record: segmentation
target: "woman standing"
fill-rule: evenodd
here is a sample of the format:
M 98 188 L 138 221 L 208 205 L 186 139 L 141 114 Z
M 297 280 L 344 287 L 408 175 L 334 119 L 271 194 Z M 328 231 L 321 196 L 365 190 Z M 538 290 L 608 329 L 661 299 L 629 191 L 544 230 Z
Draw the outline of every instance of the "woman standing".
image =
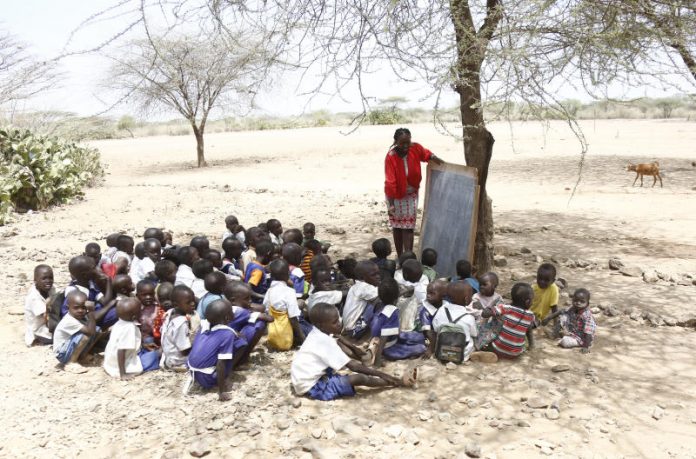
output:
M 385 191 L 388 207 L 389 221 L 392 228 L 395 248 L 398 257 L 405 251 L 413 251 L 414 232 L 417 211 L 419 186 L 422 178 L 420 162 L 427 162 L 431 160 L 438 164 L 442 164 L 445 162 L 419 144 L 411 142 L 411 132 L 405 128 L 400 128 L 395 131 L 393 143 L 385 159 Z

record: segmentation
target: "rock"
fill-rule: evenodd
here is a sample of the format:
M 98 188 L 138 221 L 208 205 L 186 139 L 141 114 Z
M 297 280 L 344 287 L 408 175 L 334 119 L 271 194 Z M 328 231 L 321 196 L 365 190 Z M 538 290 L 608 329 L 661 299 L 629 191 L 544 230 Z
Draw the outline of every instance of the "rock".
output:
M 654 283 L 658 282 L 659 278 L 657 274 L 654 270 L 649 270 L 651 271 L 645 271 L 642 276 L 644 282 L 649 283 Z
M 496 428 L 500 426 L 500 421 L 496 419 L 492 420 L 491 420 L 488 425 L 491 427 Z
M 337 433 L 344 433 L 351 436 L 357 437 L 362 435 L 362 429 L 358 426 L 348 420 L 336 418 L 337 419 L 332 420 L 332 424 L 333 430 Z
M 568 285 L 568 283 L 566 279 L 562 277 L 558 277 L 555 282 L 558 287 L 558 288 L 562 290 L 567 289 Z
M 495 255 L 493 260 L 496 267 L 503 267 L 507 266 L 507 260 L 505 256 L 501 255 Z
M 457 365 L 456 364 L 452 362 L 448 362 L 445 366 L 446 370 L 450 370 L 451 371 L 456 369 L 457 367 Z
M 411 430 L 404 437 L 404 439 L 407 443 L 411 444 L 416 445 L 420 443 L 420 439 L 417 434 L 413 431 Z
M 428 401 L 432 403 L 433 402 L 435 402 L 438 398 L 436 393 L 434 392 L 430 392 L 428 395 Z M 419 374 L 419 381 L 420 379 L 420 372 Z
M 676 326 L 677 324 L 677 320 L 673 318 L 667 317 L 662 319 L 664 320 L 664 323 L 665 325 L 670 326 Z
M 534 409 L 539 409 L 548 407 L 550 404 L 549 402 L 540 397 L 532 397 L 527 400 L 527 406 Z
M 554 408 L 550 408 L 546 410 L 545 414 L 546 418 L 552 420 L 556 420 L 560 418 L 560 413 L 558 409 Z
M 521 420 L 517 421 L 517 426 L 522 427 L 531 427 L 531 425 L 528 421 L 524 420 Z
M 653 312 L 647 312 L 643 314 L 643 318 L 652 326 L 656 327 L 664 325 L 664 321 L 663 320 L 660 316 Z
M 346 230 L 342 228 L 333 226 L 331 227 L 327 227 L 325 231 L 329 234 L 334 235 L 342 235 L 346 234 Z
M 628 267 L 624 267 L 620 269 L 621 274 L 625 276 L 632 277 L 641 277 L 643 274 L 643 270 L 639 267 L 634 266 L 630 266 Z
M 292 402 L 293 409 L 294 408 L 300 408 L 302 404 L 302 400 L 300 399 L 294 399 Z
M 208 455 L 211 451 L 207 441 L 203 439 L 200 439 L 193 442 L 189 449 L 189 453 L 191 456 L 199 458 Z
M 629 315 L 629 317 L 631 320 L 638 321 L 641 317 L 642 316 L 640 312 L 633 310 Z
M 525 254 L 529 254 L 533 252 L 528 248 L 523 246 L 520 250 L 520 253 Z
M 432 416 L 431 413 L 430 413 L 426 411 L 419 411 L 418 413 L 418 417 L 420 421 L 426 421 L 430 420 Z
M 621 313 L 618 308 L 612 305 L 608 305 L 604 310 L 605 314 L 610 317 L 617 317 L 621 315 Z
M 289 420 L 285 418 L 282 418 L 276 421 L 276 427 L 280 430 L 285 430 L 289 428 L 290 426 L 290 422 Z
M 209 430 L 214 431 L 219 431 L 223 429 L 224 425 L 222 420 L 216 420 L 208 424 L 206 428 Z
M 616 258 L 609 258 L 608 263 L 609 269 L 614 270 L 619 270 L 624 267 L 624 264 L 620 259 Z
M 475 442 L 470 442 L 465 445 L 465 447 L 464 451 L 467 456 L 473 458 L 480 458 L 481 456 L 481 448 L 479 444 Z
M 316 439 L 320 439 L 323 435 L 324 431 L 322 428 L 316 428 L 318 429 L 313 429 L 311 432 L 311 436 Z
M 439 421 L 444 422 L 448 422 L 451 420 L 451 416 L 450 413 L 446 412 L 440 412 L 439 414 L 438 412 L 438 417 Z
M 403 432 L 403 428 L 401 425 L 395 424 L 390 426 L 389 426 L 384 429 L 384 433 L 388 436 L 395 439 L 399 438 L 401 436 Z
M 660 420 L 664 415 L 664 410 L 658 406 L 656 407 L 655 407 L 652 413 L 652 418 L 656 420 Z
M 530 276 L 524 272 L 520 271 L 513 271 L 511 274 L 511 280 L 514 281 L 519 281 L 523 280 L 528 277 Z
M 569 371 L 571 369 L 570 365 L 564 364 L 560 364 L 552 367 L 551 370 L 552 372 L 557 373 Z

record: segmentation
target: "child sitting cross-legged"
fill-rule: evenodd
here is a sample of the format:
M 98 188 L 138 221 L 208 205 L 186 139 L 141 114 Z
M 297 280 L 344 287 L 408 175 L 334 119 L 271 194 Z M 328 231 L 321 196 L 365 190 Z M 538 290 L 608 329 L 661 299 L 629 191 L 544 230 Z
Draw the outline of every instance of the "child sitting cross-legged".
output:
M 199 300 L 203 298 L 207 292 L 205 285 L 205 279 L 208 274 L 214 272 L 214 268 L 212 262 L 205 258 L 201 258 L 193 263 L 192 267 L 192 271 L 195 277 L 195 278 L 190 287 L 194 293 L 195 297 Z
M 464 350 L 463 361 L 467 361 L 474 350 L 474 342 L 473 338 L 477 336 L 477 331 L 476 322 L 471 309 L 466 306 L 471 302 L 473 290 L 468 283 L 461 281 L 450 283 L 447 289 L 447 294 L 450 299 L 450 303 L 443 302 L 432 319 L 432 329 L 437 334 L 442 332 L 444 326 L 459 328 L 465 335 L 466 339 L 466 346 Z
M 537 270 L 537 282 L 532 285 L 533 293 L 533 301 L 530 309 L 539 321 L 543 320 L 551 313 L 556 313 L 560 294 L 558 287 L 555 283 L 557 271 L 554 265 L 549 263 L 542 263 Z
M 193 321 L 193 317 L 199 318 L 195 311 L 196 303 L 193 291 L 185 285 L 176 285 L 171 294 L 172 309 L 166 312 L 161 330 L 162 358 L 159 366 L 165 369 L 184 371 L 186 367 L 186 360 L 192 344 L 192 335 L 197 332 L 196 327 L 192 322 L 200 323 L 200 319 Z
M 252 289 L 252 300 L 256 303 L 262 303 L 264 300 L 264 296 L 269 288 L 269 280 L 266 271 L 266 267 L 272 259 L 274 249 L 274 245 L 266 239 L 262 239 L 256 245 L 255 249 L 256 257 L 245 266 L 245 276 L 244 281 L 250 285 Z
M 495 292 L 499 282 L 498 276 L 493 272 L 488 272 L 480 277 L 479 282 L 480 289 L 478 293 L 474 293 L 472 300 L 472 307 L 478 311 L 488 308 L 494 307 L 497 303 L 503 303 L 503 300 L 501 296 Z M 477 312 L 477 316 L 481 315 Z
M 311 321 L 315 326 L 299 350 L 295 355 L 291 367 L 291 381 L 297 395 L 306 395 L 311 399 L 326 401 L 347 396 L 355 396 L 355 386 L 376 387 L 387 387 L 412 386 L 414 381 L 406 377 L 398 378 L 368 367 L 355 360 L 351 360 L 340 348 L 333 336 L 340 334 L 342 328 L 340 316 L 336 307 L 323 303 L 314 306 L 310 314 Z M 340 375 L 335 373 L 345 367 L 354 372 L 347 375 Z
M 438 274 L 434 268 L 437 263 L 438 255 L 437 251 L 431 248 L 427 248 L 422 251 L 421 258 L 421 262 L 423 266 L 423 273 L 428 279 L 430 283 L 437 278 Z
M 372 261 L 361 261 L 356 266 L 355 270 L 356 282 L 348 292 L 343 310 L 343 334 L 353 339 L 360 339 L 367 333 L 370 328 L 374 314 L 374 309 L 375 305 L 378 300 L 378 291 L 377 287 L 380 282 L 380 271 L 378 266 Z
M 370 348 L 374 356 L 374 366 L 381 366 L 383 357 L 389 360 L 396 360 L 414 358 L 422 355 L 426 352 L 425 337 L 421 331 L 412 329 L 404 330 L 400 324 L 400 310 L 396 305 L 399 298 L 399 286 L 394 279 L 386 278 L 380 284 L 378 288 L 379 298 L 382 304 L 381 309 L 376 313 L 371 325 L 372 341 Z
M 419 315 L 421 329 L 428 341 L 428 348 L 423 356 L 424 359 L 430 358 L 434 354 L 436 344 L 437 336 L 432 327 L 432 322 L 435 315 L 442 306 L 450 304 L 445 298 L 447 296 L 448 284 L 445 280 L 437 279 L 427 285 L 426 293 L 426 297 Z
M 208 292 L 199 300 L 196 311 L 200 318 L 206 317 L 206 310 L 209 304 L 217 300 L 224 299 L 223 291 L 227 282 L 227 279 L 224 273 L 217 271 L 206 274 L 204 281 L 205 289 Z
M 218 390 L 218 400 L 223 401 L 229 400 L 227 379 L 244 354 L 247 343 L 228 325 L 233 319 L 232 304 L 228 301 L 223 299 L 214 301 L 207 306 L 205 319 L 210 325 L 209 329 L 201 332 L 197 337 L 188 355 L 187 363 L 191 376 L 184 388 L 184 393 L 188 392 L 192 379 L 205 389 L 210 389 L 217 386 Z
M 393 278 L 396 270 L 396 262 L 387 258 L 392 252 L 391 244 L 389 240 L 385 238 L 379 238 L 373 242 L 371 247 L 375 257 L 370 259 L 377 264 L 380 270 L 382 279 L 389 277 Z
M 228 237 L 223 242 L 222 247 L 224 254 L 222 262 L 222 267 L 218 268 L 231 279 L 240 280 L 244 277 L 244 272 L 242 269 L 241 257 L 244 247 L 242 243 L 235 237 Z
M 47 345 L 52 343 L 52 335 L 48 327 L 47 302 L 53 294 L 54 275 L 51 267 L 41 263 L 34 268 L 34 282 L 26 296 L 24 309 L 25 331 L 25 344 L 30 347 L 35 343 Z
M 141 280 L 136 287 L 136 297 L 139 301 L 141 305 L 140 315 L 137 320 L 140 325 L 140 332 L 142 336 L 142 342 L 148 344 L 155 344 L 159 342 L 155 337 L 155 325 L 158 315 L 163 315 L 162 310 L 157 301 L 156 296 L 156 286 L 152 281 L 146 280 Z
M 174 284 L 176 281 L 177 269 L 177 265 L 173 261 L 169 260 L 161 260 L 155 264 L 154 274 L 156 279 L 158 283 L 169 283 Z
M 138 298 L 128 298 L 120 301 L 116 307 L 119 320 L 111 329 L 108 342 L 104 354 L 103 367 L 107 374 L 122 380 L 129 379 L 144 372 L 158 369 L 160 356 L 157 346 L 152 343 L 143 343 L 141 332 L 136 323 L 140 316 L 142 306 Z
M 267 323 L 274 321 L 273 317 L 265 313 L 263 306 L 251 304 L 251 288 L 246 284 L 240 281 L 228 281 L 224 289 L 224 297 L 232 304 L 233 318 L 229 325 L 233 329 L 246 340 L 247 344 L 245 355 L 240 358 L 240 363 L 244 363 L 257 344 L 266 331 L 267 327 Z
M 66 297 L 68 312 L 59 322 L 54 332 L 53 339 L 53 351 L 59 362 L 59 367 L 71 372 L 79 373 L 86 371 L 79 365 L 72 365 L 85 358 L 96 342 L 100 331 L 96 324 L 93 302 L 88 301 L 87 295 L 80 291 L 74 289 Z
M 284 243 L 282 247 L 282 258 L 288 263 L 290 272 L 289 278 L 292 283 L 298 299 L 300 299 L 304 297 L 307 290 L 307 286 L 305 280 L 305 274 L 299 266 L 302 260 L 302 247 L 294 242 Z
M 564 310 L 560 310 L 547 316 L 541 324 L 545 325 L 554 318 L 560 315 L 560 333 L 563 335 L 558 344 L 561 348 L 581 348 L 581 352 L 585 353 L 589 352 L 593 342 L 596 329 L 596 324 L 589 305 L 590 297 L 590 293 L 587 289 L 579 288 L 574 293 L 572 299 L 572 307 Z
M 288 286 L 289 274 L 289 265 L 284 259 L 276 259 L 269 266 L 272 279 L 271 285 L 266 293 L 263 304 L 267 312 L 275 319 L 268 327 L 268 344 L 273 348 L 281 351 L 288 350 L 295 344 L 299 345 L 305 340 L 305 334 L 300 325 L 301 314 L 294 289 Z M 258 245 L 257 250 L 261 249 L 262 244 Z
M 340 306 L 346 297 L 347 291 L 344 291 L 335 289 L 331 283 L 331 273 L 330 268 L 324 267 L 320 267 L 316 270 L 312 270 L 313 288 L 307 300 L 307 310 L 310 311 L 314 305 L 321 303 L 326 303 L 334 305 L 340 310 Z
M 451 279 L 454 281 L 465 281 L 471 285 L 475 293 L 479 293 L 480 287 L 478 280 L 473 276 L 473 268 L 471 264 L 468 260 L 463 259 L 457 261 L 455 266 L 457 274 L 456 278 Z

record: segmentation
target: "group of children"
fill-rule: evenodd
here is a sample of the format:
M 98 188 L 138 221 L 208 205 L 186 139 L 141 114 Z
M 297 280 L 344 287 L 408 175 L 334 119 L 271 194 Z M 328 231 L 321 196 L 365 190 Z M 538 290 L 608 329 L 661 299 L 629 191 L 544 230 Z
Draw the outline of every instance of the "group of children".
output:
M 575 290 L 571 309 L 558 309 L 559 292 L 554 265 L 544 263 L 538 268 L 536 284 L 515 283 L 508 305 L 496 291 L 499 279 L 493 271 L 475 278 L 470 262 L 461 259 L 456 266 L 457 275 L 447 279 L 437 275 L 437 251 L 425 248 L 419 261 L 414 253 L 407 251 L 392 261 L 390 240 L 378 239 L 371 246 L 376 257 L 368 260 L 339 260 L 335 265 L 326 253 L 330 246 L 315 239 L 316 226 L 307 222 L 302 229 L 284 229 L 276 218 L 245 230 L 235 216 L 227 216 L 219 250 L 212 248 L 206 236 L 196 236 L 186 245 L 174 245 L 171 234 L 156 228 L 148 228 L 138 243 L 130 236 L 118 233 L 108 235 L 104 253 L 97 242 L 88 243 L 83 254 L 73 257 L 67 266 L 72 280 L 60 293 L 53 290 L 53 271 L 48 265 L 38 265 L 25 304 L 25 344 L 50 344 L 61 368 L 79 373 L 85 370 L 78 362 L 91 361 L 94 353 L 103 351 L 103 367 L 110 376 L 126 379 L 154 369 L 189 372 L 185 393 L 194 382 L 206 389 L 217 387 L 220 400 L 227 400 L 228 378 L 234 369 L 245 363 L 264 335 L 269 348 L 284 352 L 299 346 L 291 366 L 291 378 L 295 393 L 324 401 L 355 394 L 355 387 L 411 386 L 418 375 L 411 373 L 398 378 L 378 370 L 385 360 L 431 358 L 458 363 L 469 359 L 487 362 L 516 357 L 533 345 L 533 328 L 555 319 L 560 347 L 579 347 L 586 353 L 591 347 L 596 325 L 589 307 L 590 293 L 584 289 Z M 337 373 L 347 367 L 353 374 Z

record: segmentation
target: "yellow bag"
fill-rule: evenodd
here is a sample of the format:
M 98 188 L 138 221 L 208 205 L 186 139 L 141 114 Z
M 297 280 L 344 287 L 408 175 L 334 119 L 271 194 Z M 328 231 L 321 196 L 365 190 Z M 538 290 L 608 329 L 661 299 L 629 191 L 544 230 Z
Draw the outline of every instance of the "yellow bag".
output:
M 274 320 L 268 324 L 268 344 L 273 348 L 280 351 L 285 351 L 291 349 L 293 342 L 293 330 L 286 311 L 279 311 L 270 306 L 269 311 Z

